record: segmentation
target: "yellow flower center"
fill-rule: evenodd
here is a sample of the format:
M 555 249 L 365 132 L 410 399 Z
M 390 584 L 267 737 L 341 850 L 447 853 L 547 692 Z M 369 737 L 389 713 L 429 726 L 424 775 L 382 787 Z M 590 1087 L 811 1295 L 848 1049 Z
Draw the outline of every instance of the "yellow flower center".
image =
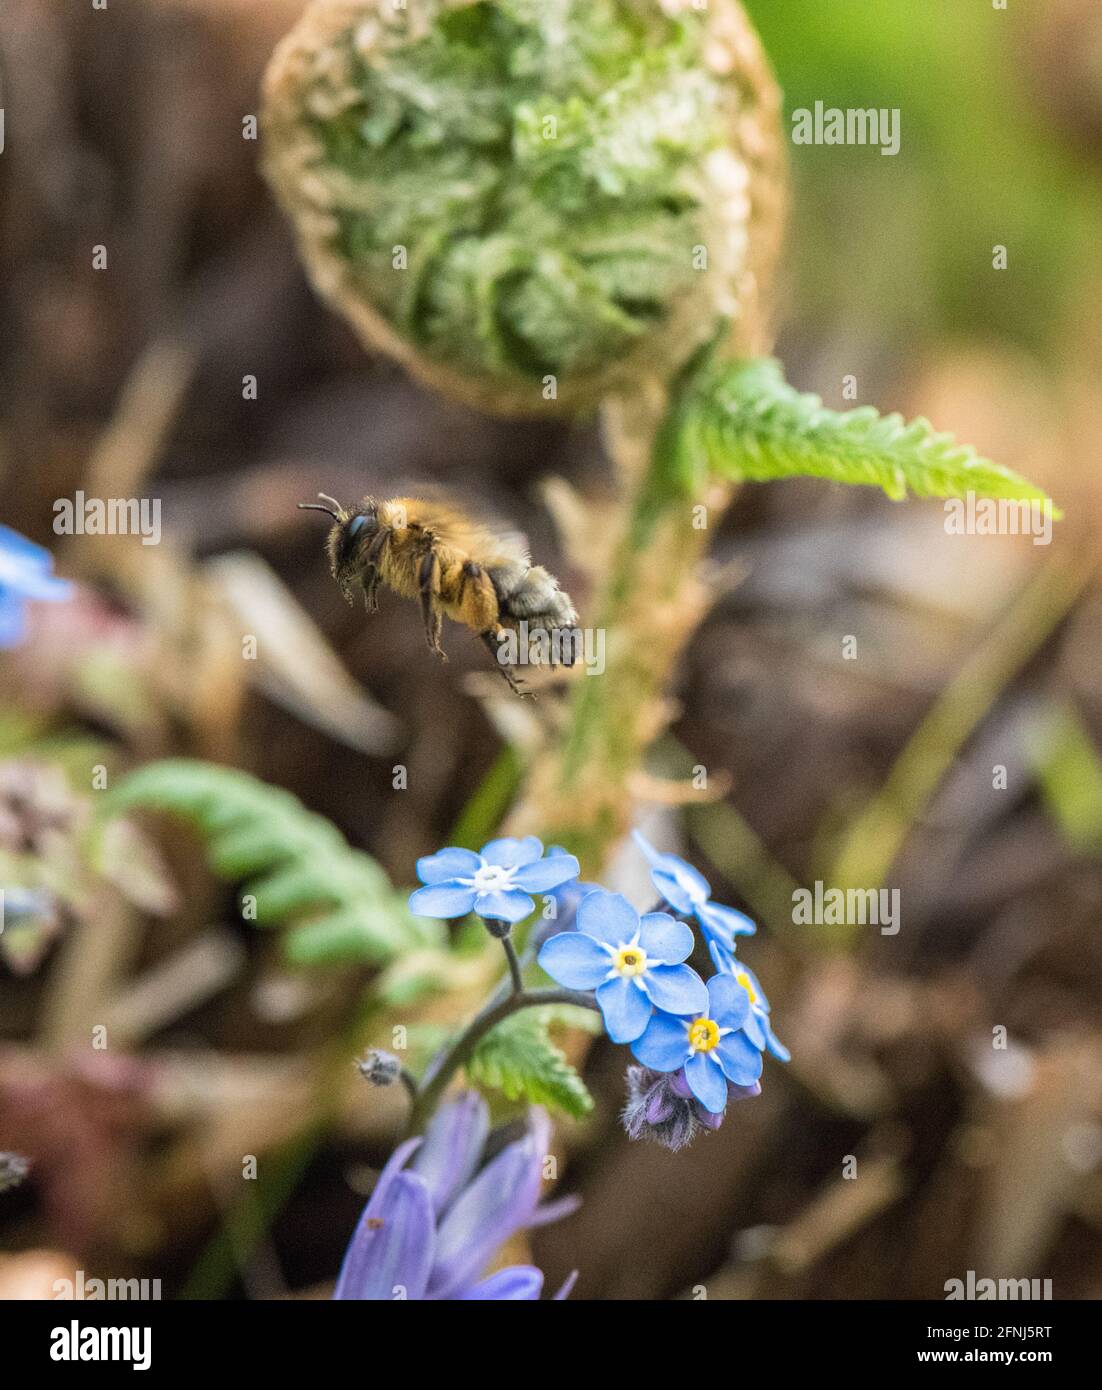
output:
M 647 969 L 647 958 L 645 953 L 639 946 L 627 946 L 621 948 L 617 953 L 614 959 L 614 968 L 620 976 L 631 978 L 641 974 Z
M 714 1020 L 706 1018 L 700 1018 L 689 1024 L 688 1033 L 690 1047 L 696 1052 L 709 1052 L 717 1046 L 720 1040 L 720 1028 Z
M 749 976 L 744 972 L 738 972 L 735 977 L 738 983 L 745 989 L 749 996 L 751 1005 L 757 1002 L 757 996 Z

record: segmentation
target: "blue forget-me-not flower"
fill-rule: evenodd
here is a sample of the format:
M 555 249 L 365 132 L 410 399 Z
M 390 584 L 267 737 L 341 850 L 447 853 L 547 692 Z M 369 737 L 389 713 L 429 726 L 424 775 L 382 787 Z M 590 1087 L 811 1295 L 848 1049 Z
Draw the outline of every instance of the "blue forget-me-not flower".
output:
M 546 942 L 539 953 L 538 963 L 554 980 L 570 989 L 594 990 L 611 1040 L 620 1043 L 631 1042 L 644 1032 L 655 1008 L 677 1016 L 698 1013 L 707 1006 L 707 992 L 702 980 L 685 962 L 694 948 L 692 929 L 662 912 L 639 915 L 624 896 L 603 891 L 590 892 L 579 904 L 575 931 L 559 933 Z
M 545 857 L 540 839 L 530 836 L 522 839 L 502 838 L 487 843 L 480 853 L 460 848 L 447 848 L 418 860 L 417 871 L 424 886 L 410 895 L 409 910 L 418 915 L 449 919 L 473 912 L 482 918 L 514 924 L 528 917 L 536 908 L 531 893 L 546 893 L 578 877 L 579 865 L 575 856 L 561 852 Z

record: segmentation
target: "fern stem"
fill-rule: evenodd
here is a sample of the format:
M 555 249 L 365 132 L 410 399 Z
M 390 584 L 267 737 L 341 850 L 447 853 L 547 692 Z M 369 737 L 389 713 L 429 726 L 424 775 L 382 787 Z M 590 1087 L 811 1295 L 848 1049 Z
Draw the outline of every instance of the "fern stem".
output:
M 598 1006 L 593 995 L 566 989 L 548 988 L 511 993 L 504 998 L 494 998 L 472 1020 L 459 1036 L 429 1064 L 410 1113 L 408 1131 L 410 1135 L 422 1132 L 440 1099 L 458 1070 L 468 1062 L 479 1042 L 502 1021 L 520 1010 L 535 1007 L 566 1004 L 596 1010 Z

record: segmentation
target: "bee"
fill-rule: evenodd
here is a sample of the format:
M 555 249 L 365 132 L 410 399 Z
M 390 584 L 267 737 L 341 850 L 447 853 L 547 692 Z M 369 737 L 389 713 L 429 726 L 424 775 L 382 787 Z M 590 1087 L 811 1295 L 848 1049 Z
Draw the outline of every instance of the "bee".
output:
M 555 654 L 549 664 L 575 664 L 577 614 L 569 596 L 545 567 L 532 565 L 524 537 L 478 523 L 450 502 L 412 498 L 376 499 L 369 496 L 347 509 L 329 495 L 318 493 L 319 503 L 299 503 L 300 509 L 323 511 L 334 519 L 326 542 L 331 571 L 347 601 L 353 602 L 356 588 L 362 591 L 368 613 L 376 611 L 378 586 L 383 584 L 402 597 L 419 599 L 428 648 L 443 661 L 447 659 L 440 642 L 444 616 L 466 627 L 481 639 L 499 671 L 516 694 L 525 693 L 503 659 L 501 645 L 511 633 L 528 638 L 527 659 L 531 660 L 533 634 L 542 633 L 544 649 Z

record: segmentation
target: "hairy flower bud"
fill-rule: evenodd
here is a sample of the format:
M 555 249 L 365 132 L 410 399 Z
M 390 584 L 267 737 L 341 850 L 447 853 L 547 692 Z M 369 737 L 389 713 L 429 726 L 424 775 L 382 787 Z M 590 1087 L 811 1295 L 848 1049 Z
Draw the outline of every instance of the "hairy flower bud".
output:
M 398 1058 L 392 1054 L 377 1048 L 368 1051 L 358 1064 L 361 1075 L 372 1085 L 380 1087 L 390 1086 L 401 1077 L 401 1064 Z
M 507 413 L 578 412 L 649 374 L 666 379 L 728 318 L 744 336 L 775 253 L 783 182 L 777 94 L 760 49 L 736 0 L 410 0 L 315 0 L 271 60 L 264 91 L 265 171 L 295 227 L 307 270 L 320 293 L 347 317 L 368 346 L 388 352 L 429 383 L 484 409 Z

